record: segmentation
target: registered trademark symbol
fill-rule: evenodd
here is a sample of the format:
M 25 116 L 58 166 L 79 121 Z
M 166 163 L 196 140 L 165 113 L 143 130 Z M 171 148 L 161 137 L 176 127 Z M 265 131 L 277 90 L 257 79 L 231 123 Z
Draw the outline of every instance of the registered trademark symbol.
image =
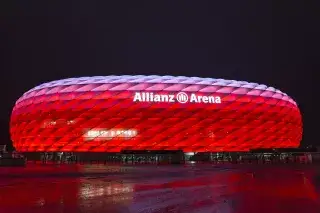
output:
M 183 103 L 183 104 L 188 102 L 188 95 L 184 92 L 179 92 L 176 96 L 177 101 L 181 103 Z

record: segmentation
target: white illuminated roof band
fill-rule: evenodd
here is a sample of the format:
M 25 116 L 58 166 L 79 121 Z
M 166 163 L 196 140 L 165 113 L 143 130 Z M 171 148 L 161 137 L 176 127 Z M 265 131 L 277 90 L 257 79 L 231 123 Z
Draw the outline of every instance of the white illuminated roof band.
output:
M 162 76 L 152 75 L 148 76 L 140 75 L 124 75 L 120 76 L 102 76 L 88 77 L 72 78 L 48 82 L 40 85 L 26 92 L 16 103 L 16 104 L 26 99 L 47 94 L 53 94 L 67 92 L 105 91 L 144 91 L 152 90 L 153 91 L 168 91 L 175 92 L 180 91 L 184 92 L 225 93 L 239 95 L 245 94 L 249 95 L 280 99 L 296 105 L 295 101 L 291 99 L 288 95 L 272 87 L 269 87 L 265 85 L 243 81 L 208 78 L 177 76 L 178 77 L 170 76 Z

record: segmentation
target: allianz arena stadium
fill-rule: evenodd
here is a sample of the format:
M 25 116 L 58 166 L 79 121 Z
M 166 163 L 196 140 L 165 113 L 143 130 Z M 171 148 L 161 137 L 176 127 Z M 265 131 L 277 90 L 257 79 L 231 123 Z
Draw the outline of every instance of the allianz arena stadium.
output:
M 195 77 L 151 76 L 127 76 L 106 76 L 71 78 L 42 84 L 28 91 L 17 100 L 12 112 L 10 126 L 11 139 L 16 150 L 20 152 L 99 152 L 117 153 L 127 150 L 180 150 L 184 152 L 221 152 L 248 151 L 253 149 L 284 148 L 295 148 L 299 146 L 302 136 L 302 122 L 301 115 L 296 103 L 286 94 L 272 87 L 255 83 L 240 81 Z

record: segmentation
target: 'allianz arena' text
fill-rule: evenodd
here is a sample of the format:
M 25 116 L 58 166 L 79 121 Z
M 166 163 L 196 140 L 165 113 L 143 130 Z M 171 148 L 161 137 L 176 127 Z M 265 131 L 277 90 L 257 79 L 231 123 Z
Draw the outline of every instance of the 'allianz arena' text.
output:
M 302 135 L 302 124 L 300 112 L 296 104 L 289 96 L 274 88 L 263 85 L 241 81 L 192 77 L 154 76 L 101 76 L 95 77 L 72 78 L 45 83 L 30 90 L 17 100 L 12 113 L 10 125 L 11 138 L 16 149 L 22 152 L 62 151 L 67 152 L 119 152 L 125 150 L 182 150 L 186 152 L 211 152 L 234 151 L 247 151 L 260 148 L 290 148 L 299 146 Z

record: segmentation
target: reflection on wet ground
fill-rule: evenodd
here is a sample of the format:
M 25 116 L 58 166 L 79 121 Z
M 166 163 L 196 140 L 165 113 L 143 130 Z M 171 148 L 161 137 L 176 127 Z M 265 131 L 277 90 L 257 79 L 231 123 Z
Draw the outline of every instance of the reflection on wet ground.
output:
M 155 213 L 168 212 L 196 212 L 247 213 L 256 212 L 281 213 L 285 212 L 292 213 L 307 213 L 320 212 L 319 193 L 320 174 L 316 165 L 240 165 L 230 166 L 224 165 L 218 166 L 214 165 L 166 166 L 151 166 L 143 165 L 139 166 L 71 165 L 56 166 L 52 165 L 29 165 L 25 168 L 0 168 L 0 213 L 47 212 L 84 212 L 88 213 L 95 212 L 108 212 L 112 213 L 123 212 Z

